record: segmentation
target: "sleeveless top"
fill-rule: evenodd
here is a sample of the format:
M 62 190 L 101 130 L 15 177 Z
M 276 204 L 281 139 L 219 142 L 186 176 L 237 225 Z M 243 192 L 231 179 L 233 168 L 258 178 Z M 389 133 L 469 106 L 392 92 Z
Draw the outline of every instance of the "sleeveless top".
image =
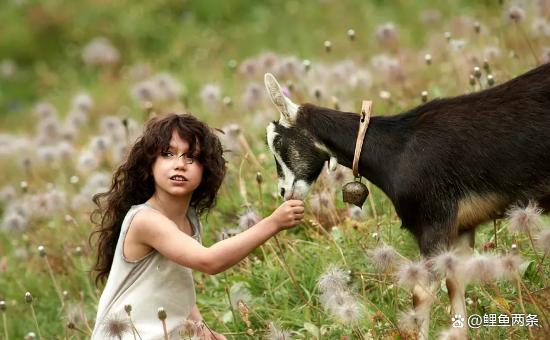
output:
M 163 307 L 167 314 L 166 323 L 169 339 L 181 339 L 179 332 L 196 302 L 195 295 L 194 283 L 191 269 L 180 265 L 166 258 L 154 249 L 142 258 L 133 262 L 125 258 L 123 252 L 123 243 L 130 224 L 137 212 L 144 208 L 156 209 L 146 203 L 132 206 L 124 218 L 107 282 L 99 301 L 95 325 L 92 335 L 92 340 L 104 339 L 117 336 L 109 332 L 108 324 L 114 322 L 121 322 L 125 324 L 127 331 L 121 334 L 121 339 L 134 339 L 132 331 L 132 323 L 137 332 L 136 339 L 164 339 L 163 323 L 158 319 L 158 308 Z M 201 229 L 200 222 L 193 208 L 189 207 L 187 215 L 194 233 L 193 238 L 199 242 Z M 124 309 L 127 304 L 131 305 L 131 321 Z

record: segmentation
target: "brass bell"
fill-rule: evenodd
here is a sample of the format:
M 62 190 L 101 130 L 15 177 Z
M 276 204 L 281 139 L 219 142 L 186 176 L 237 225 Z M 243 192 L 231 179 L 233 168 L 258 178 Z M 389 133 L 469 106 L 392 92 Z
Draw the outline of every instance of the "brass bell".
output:
M 344 203 L 351 203 L 361 208 L 369 194 L 369 190 L 368 190 L 367 186 L 359 181 L 353 181 L 353 182 L 346 183 L 342 189 L 343 199 Z

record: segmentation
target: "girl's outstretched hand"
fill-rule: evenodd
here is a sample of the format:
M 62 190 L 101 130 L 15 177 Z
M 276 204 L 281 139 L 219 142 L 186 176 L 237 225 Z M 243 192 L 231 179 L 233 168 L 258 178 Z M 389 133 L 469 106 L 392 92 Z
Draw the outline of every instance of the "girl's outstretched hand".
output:
M 275 223 L 279 230 L 287 229 L 297 225 L 301 222 L 304 216 L 304 202 L 300 200 L 289 200 L 284 202 L 271 214 L 269 218 Z

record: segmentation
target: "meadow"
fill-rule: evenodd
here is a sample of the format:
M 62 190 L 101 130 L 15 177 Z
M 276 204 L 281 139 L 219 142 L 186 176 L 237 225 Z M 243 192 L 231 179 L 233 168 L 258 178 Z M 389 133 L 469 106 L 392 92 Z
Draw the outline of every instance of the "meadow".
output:
M 190 112 L 217 129 L 227 154 L 228 172 L 214 209 L 202 219 L 205 246 L 240 232 L 271 213 L 280 204 L 275 163 L 265 143 L 265 125 L 279 117 L 263 86 L 263 74 L 271 71 L 294 102 L 315 104 L 359 113 L 362 99 L 373 100 L 373 115 L 393 115 L 432 99 L 474 92 L 499 84 L 550 60 L 550 1 L 367 1 L 217 1 L 7 0 L 0 4 L 0 215 L 0 339 L 87 339 L 91 333 L 102 286 L 96 287 L 90 271 L 95 261 L 94 247 L 90 245 L 92 196 L 108 189 L 112 174 L 149 117 L 168 112 Z M 371 194 L 362 209 L 343 203 L 341 187 L 353 179 L 350 169 L 339 167 L 334 173 L 323 172 L 307 199 L 305 223 L 267 242 L 237 266 L 216 276 L 194 273 L 198 305 L 209 327 L 234 339 L 415 339 L 417 322 L 412 306 L 410 284 L 424 280 L 427 274 L 414 239 L 401 225 L 389 199 L 371 184 Z M 518 313 L 538 322 L 468 329 L 472 339 L 543 339 L 550 330 L 550 221 L 533 205 L 509 210 L 507 216 L 477 228 L 475 252 L 466 258 L 445 252 L 438 263 L 451 260 L 467 282 L 466 301 L 468 314 L 510 316 Z M 449 269 L 440 264 L 441 287 L 433 301 L 429 338 L 456 339 L 444 278 Z M 192 339 L 192 329 L 181 339 Z

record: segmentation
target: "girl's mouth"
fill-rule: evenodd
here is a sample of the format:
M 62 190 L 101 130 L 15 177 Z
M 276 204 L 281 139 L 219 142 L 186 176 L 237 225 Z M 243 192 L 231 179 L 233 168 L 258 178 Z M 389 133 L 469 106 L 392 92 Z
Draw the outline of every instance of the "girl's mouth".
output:
M 188 181 L 187 178 L 181 175 L 175 175 L 169 178 L 173 181 L 180 182 L 184 182 Z

